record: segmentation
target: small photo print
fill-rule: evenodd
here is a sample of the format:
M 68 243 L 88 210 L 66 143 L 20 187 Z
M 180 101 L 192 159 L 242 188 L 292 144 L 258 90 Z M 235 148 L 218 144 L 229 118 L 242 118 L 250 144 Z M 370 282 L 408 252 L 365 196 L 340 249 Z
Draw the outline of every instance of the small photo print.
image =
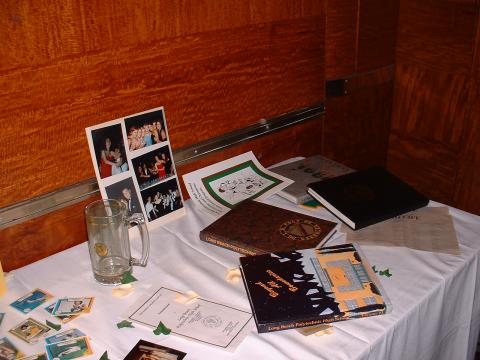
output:
M 173 176 L 175 173 L 171 154 L 168 146 L 163 146 L 163 147 L 140 156 L 136 158 L 132 159 L 132 166 L 136 176 L 139 186 L 141 190 L 154 185 L 169 177 Z
M 7 337 L 2 337 L 4 338 L 0 338 L 0 360 L 13 360 L 21 358 L 24 355 L 14 346 Z
M 125 118 L 125 124 L 128 141 L 129 150 L 132 151 L 136 150 L 156 144 L 167 141 L 167 129 L 166 131 L 164 112 L 162 108 L 157 110 L 134 116 Z
M 183 207 L 183 204 L 176 178 L 167 181 L 151 187 L 141 192 L 142 200 L 144 204 L 146 214 L 149 222 L 159 218 Z
M 144 340 L 140 340 L 132 349 L 123 360 L 182 360 L 187 354 L 175 349 L 153 343 Z
M 32 355 L 20 358 L 19 360 L 47 360 L 47 356 L 46 353 L 40 353 L 38 354 Z
M 131 177 L 125 179 L 111 185 L 105 187 L 106 192 L 109 199 L 114 199 L 118 200 L 123 203 L 126 207 L 128 216 L 129 216 L 135 213 L 142 213 L 142 210 L 140 204 L 133 181 Z
M 45 341 L 47 344 L 51 344 L 60 342 L 70 340 L 77 338 L 87 336 L 83 332 L 78 329 L 74 328 L 75 329 L 70 329 L 65 331 L 46 338 Z
M 92 297 L 81 297 L 77 298 L 63 298 L 58 300 L 54 307 L 53 315 L 57 316 L 62 315 L 72 315 L 77 314 L 86 313 L 90 312 L 93 302 L 94 298 Z
M 91 130 L 91 135 L 96 159 L 96 163 L 100 177 L 103 179 L 123 172 L 128 171 L 128 165 L 122 133 L 121 124 L 116 124 L 93 130 Z
M 65 341 L 57 343 L 51 344 L 46 345 L 46 348 L 49 360 L 67 360 L 74 359 L 94 354 L 93 353 L 87 337 L 81 337 L 74 339 Z
M 67 323 L 72 320 L 78 317 L 80 315 L 76 314 L 78 315 L 72 315 L 54 316 L 63 323 Z M 56 303 L 57 302 L 55 302 L 44 308 L 48 313 L 53 315 L 53 311 L 55 307 Z
M 50 330 L 50 328 L 35 320 L 31 318 L 28 318 L 13 328 L 9 330 L 9 332 L 28 343 L 35 343 L 41 338 L 47 334 Z
M 53 297 L 53 296 L 46 292 L 40 289 L 36 289 L 31 292 L 23 296 L 9 305 L 25 314 L 28 313 L 37 307 L 41 305 L 49 299 Z

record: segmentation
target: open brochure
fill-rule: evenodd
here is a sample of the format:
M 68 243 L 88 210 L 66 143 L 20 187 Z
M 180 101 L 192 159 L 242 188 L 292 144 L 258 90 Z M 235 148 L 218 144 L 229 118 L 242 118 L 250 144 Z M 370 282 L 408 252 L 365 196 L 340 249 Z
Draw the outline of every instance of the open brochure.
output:
M 194 204 L 204 212 L 216 217 L 225 214 L 232 208 L 241 202 L 247 199 L 255 199 L 262 200 L 276 193 L 292 183 L 293 181 L 264 168 L 251 151 L 240 155 L 195 171 L 182 176 L 187 190 Z

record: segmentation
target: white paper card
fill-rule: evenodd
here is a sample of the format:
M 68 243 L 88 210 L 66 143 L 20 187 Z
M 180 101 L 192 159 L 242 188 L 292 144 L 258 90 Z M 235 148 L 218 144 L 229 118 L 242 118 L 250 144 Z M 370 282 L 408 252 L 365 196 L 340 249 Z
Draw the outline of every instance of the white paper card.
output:
M 183 179 L 188 192 L 195 205 L 204 212 L 214 216 L 223 215 L 240 202 L 247 199 L 255 199 L 262 200 L 278 192 L 293 182 L 293 181 L 264 168 L 258 161 L 251 151 L 240 155 L 184 175 Z
M 133 321 L 155 329 L 159 325 L 160 321 L 171 330 L 173 334 L 229 351 L 233 351 L 254 327 L 252 313 L 219 303 L 200 298 L 190 304 L 183 304 L 174 300 L 180 292 L 161 287 L 146 299 L 141 299 L 128 311 L 127 318 Z
M 135 213 L 142 213 L 146 220 L 147 226 L 151 228 L 176 218 L 185 213 L 182 195 L 173 159 L 164 108 L 161 107 L 142 112 L 86 128 L 86 133 L 95 172 L 101 194 L 104 199 L 115 199 L 125 204 L 128 215 Z

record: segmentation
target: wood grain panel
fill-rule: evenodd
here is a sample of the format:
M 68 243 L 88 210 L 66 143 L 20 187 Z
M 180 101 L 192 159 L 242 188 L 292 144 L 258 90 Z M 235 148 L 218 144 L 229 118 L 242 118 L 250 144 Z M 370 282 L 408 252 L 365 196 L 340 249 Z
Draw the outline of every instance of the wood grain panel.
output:
M 468 104 L 461 149 L 458 159 L 458 168 L 455 186 L 454 200 L 455 206 L 459 207 L 467 211 L 480 215 L 480 116 L 480 22 L 477 18 L 477 24 L 475 42 L 475 52 L 471 71 L 469 99 Z
M 324 120 L 325 119 L 321 117 L 266 135 L 210 155 L 203 157 L 197 161 L 183 165 L 177 169 L 180 178 L 184 174 L 209 165 L 222 160 L 238 155 L 251 150 L 259 160 L 262 165 L 267 167 L 274 164 L 289 158 L 299 156 L 308 156 L 321 153 L 322 145 L 322 135 Z M 182 179 L 181 184 L 183 195 L 187 194 Z
M 84 213 L 84 206 L 100 197 L 92 197 L 77 204 L 71 206 L 5 229 L 0 229 L 0 237 L 1 241 L 0 252 L 0 260 L 5 271 L 9 271 L 28 264 L 83 242 L 86 241 L 87 237 Z
M 392 116 L 392 128 L 400 134 L 411 136 L 431 142 L 438 142 L 449 148 L 458 149 L 461 144 L 461 140 L 468 96 L 468 77 L 464 75 L 427 69 L 418 65 L 406 64 L 401 60 L 396 64 L 394 110 Z
M 88 53 L 115 50 L 127 46 L 147 46 L 161 39 L 190 35 L 202 32 L 222 30 L 280 20 L 295 19 L 324 14 L 324 2 L 320 0 L 232 0 L 226 1 L 204 0 L 185 0 L 181 1 L 161 0 L 154 1 L 150 0 L 131 1 L 127 0 L 80 0 L 57 0 L 49 1 L 27 0 L 21 1 L 7 0 L 0 2 L 0 37 L 3 42 L 0 60 L 0 72 L 14 69 L 47 65 L 58 60 L 86 55 Z
M 397 53 L 398 59 L 404 62 L 414 62 L 432 70 L 445 71 L 456 74 L 469 74 L 473 53 L 474 40 L 477 17 L 477 5 L 475 1 L 402 0 L 400 6 L 397 46 Z
M 465 135 L 464 144 L 458 158 L 458 169 L 455 186 L 454 201 L 455 206 L 470 212 L 480 215 L 480 123 L 480 82 L 475 82 L 471 97 L 470 112 L 467 122 L 468 130 Z
M 388 137 L 390 126 L 390 116 L 392 104 L 393 84 L 393 65 L 375 71 L 350 78 L 347 86 L 348 94 L 340 97 L 327 98 L 327 112 L 324 127 L 323 154 L 355 168 L 360 169 L 375 165 L 386 165 Z
M 321 16 L 275 22 L 154 41 L 145 46 L 120 47 L 114 50 L 90 53 L 79 57 L 68 55 L 57 61 L 41 67 L 12 70 L 0 78 L 0 104 L 3 110 L 0 120 L 5 126 L 1 135 L 0 150 L 3 155 L 0 178 L 0 207 L 94 176 L 84 133 L 84 127 L 162 105 L 165 106 L 173 148 L 184 146 L 296 108 L 306 106 L 324 99 L 324 59 L 324 24 Z
M 368 71 L 393 64 L 395 60 L 395 50 L 397 31 L 397 23 L 399 7 L 399 2 L 404 0 L 359 0 L 359 15 L 357 69 L 359 73 Z
M 390 135 L 388 158 L 388 169 L 428 197 L 433 200 L 448 204 L 452 204 L 457 167 L 457 153 L 440 143 L 430 142 L 413 137 L 406 136 L 402 133 L 393 130 Z
M 358 0 L 327 0 L 326 15 L 325 46 L 325 75 L 327 80 L 348 77 L 355 72 L 357 27 Z

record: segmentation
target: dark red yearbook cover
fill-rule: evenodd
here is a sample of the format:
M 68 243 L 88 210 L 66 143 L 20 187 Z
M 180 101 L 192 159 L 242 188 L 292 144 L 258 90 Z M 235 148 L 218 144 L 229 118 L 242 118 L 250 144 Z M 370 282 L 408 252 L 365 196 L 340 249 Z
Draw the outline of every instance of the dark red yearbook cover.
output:
M 274 252 L 280 252 L 311 248 L 318 246 L 332 236 L 335 231 L 336 223 L 258 202 L 249 200 L 243 202 L 200 232 L 200 239 L 207 242 L 247 255 L 253 255 Z

